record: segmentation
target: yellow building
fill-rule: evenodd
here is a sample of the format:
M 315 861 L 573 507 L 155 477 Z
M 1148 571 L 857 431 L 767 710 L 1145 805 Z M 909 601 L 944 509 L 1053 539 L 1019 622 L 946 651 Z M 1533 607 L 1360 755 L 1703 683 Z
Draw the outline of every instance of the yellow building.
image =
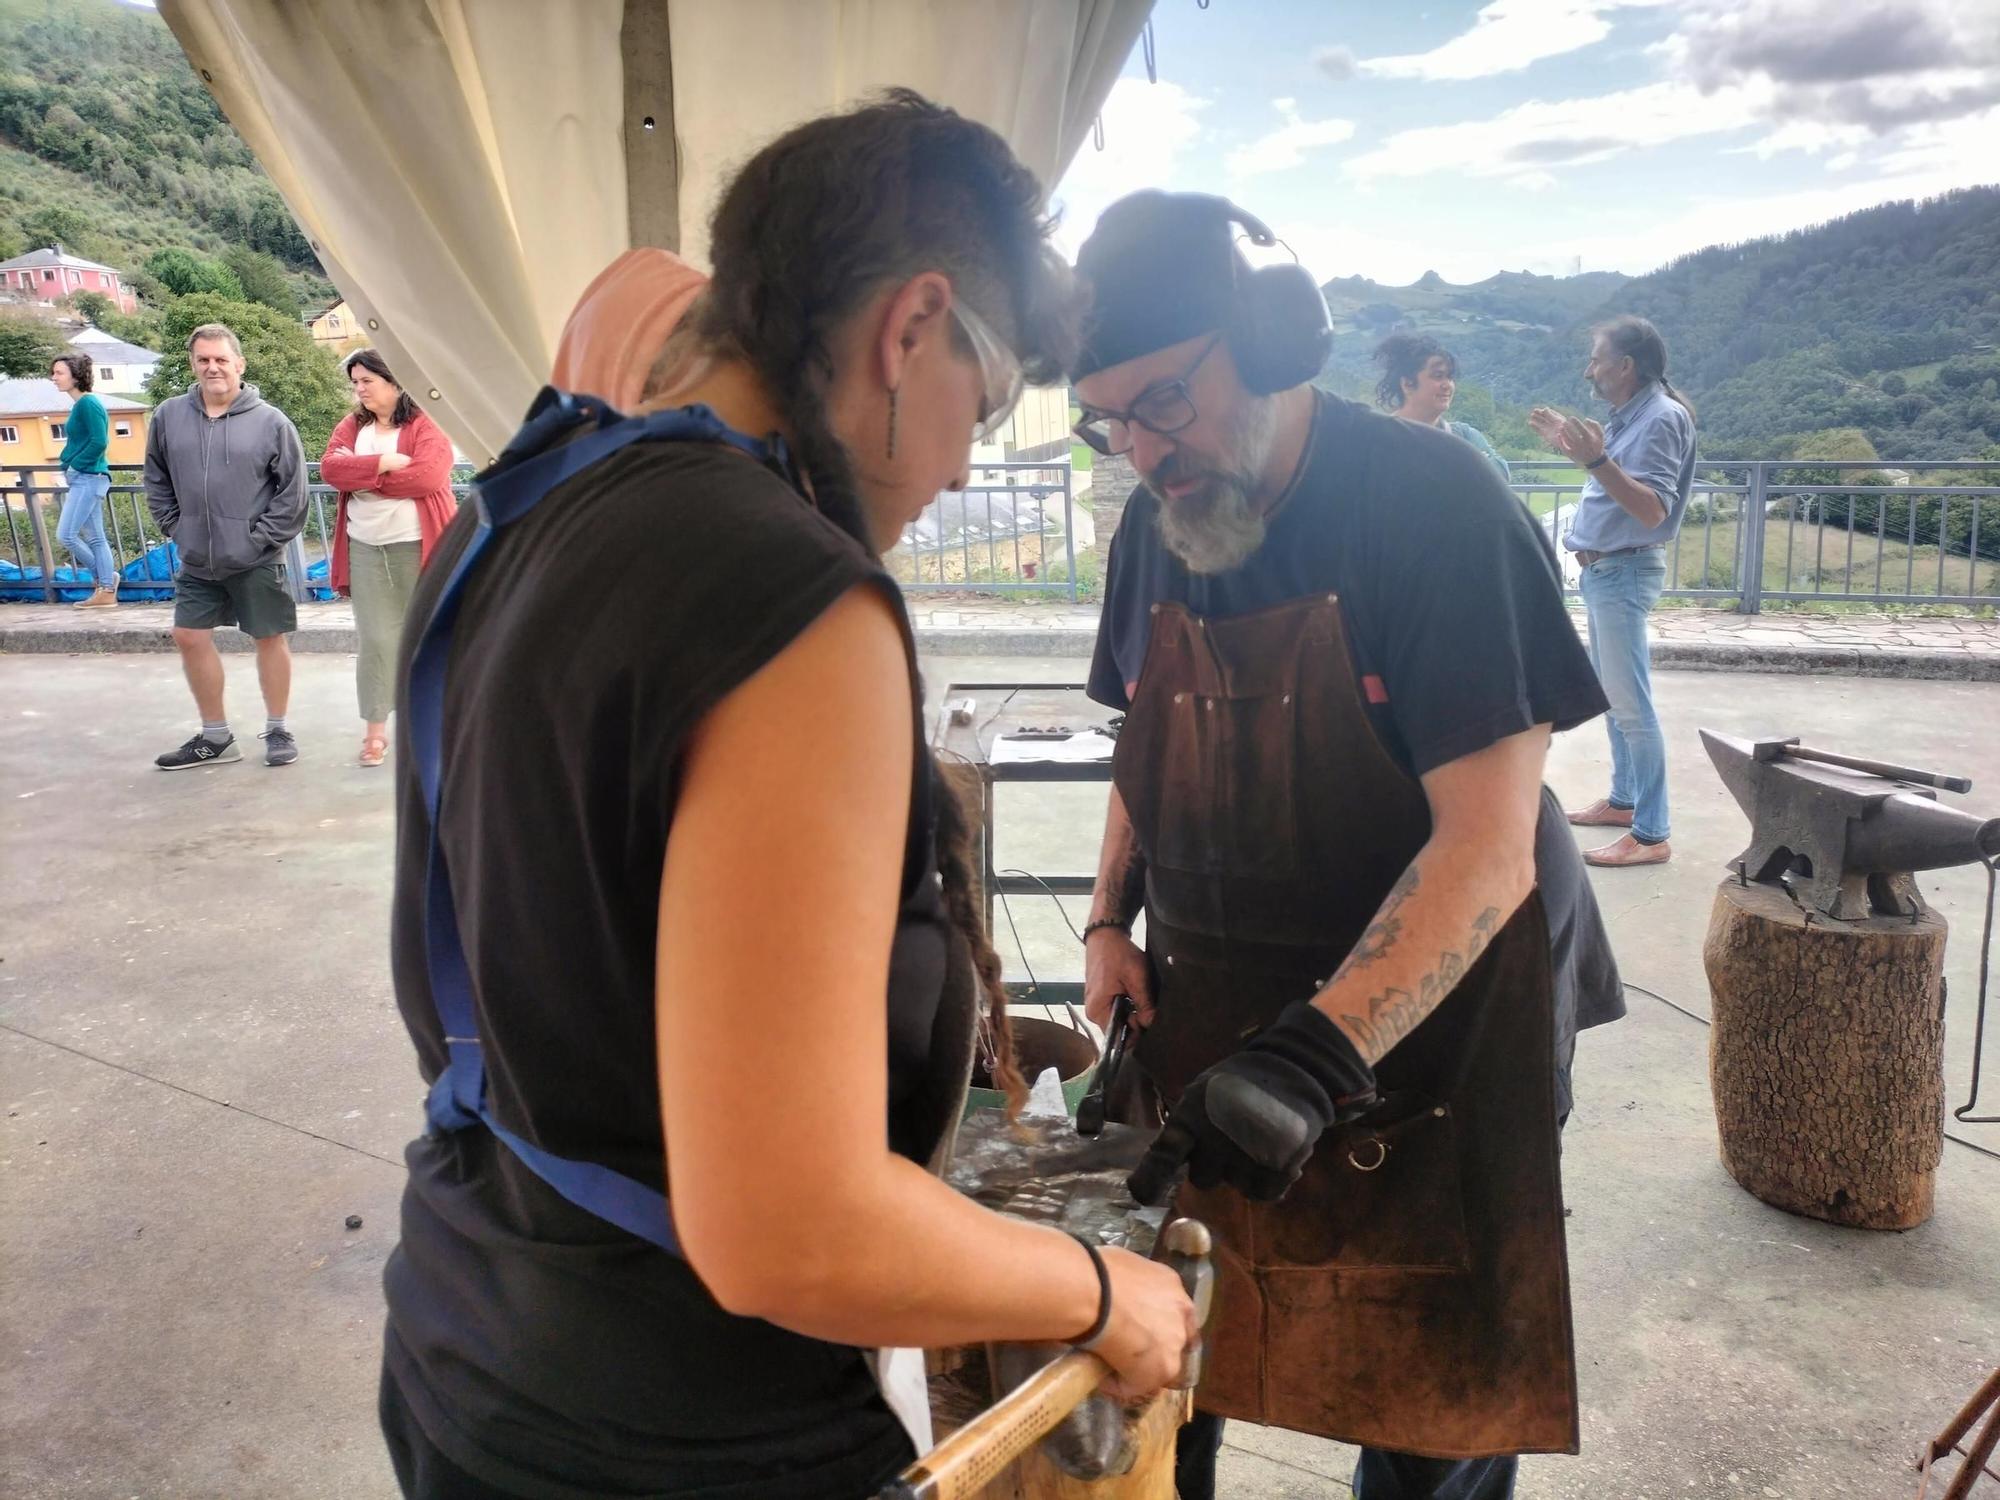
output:
M 18 488 L 23 480 L 18 470 L 26 465 L 56 465 L 65 443 L 65 429 L 71 402 L 49 378 L 0 378 L 0 487 Z M 121 396 L 99 392 L 98 397 L 106 409 L 109 431 L 107 458 L 110 468 L 138 468 L 143 465 L 149 407 Z M 42 487 L 60 483 L 59 477 L 43 473 L 35 481 Z
M 368 343 L 366 331 L 346 300 L 340 300 L 307 320 L 309 330 L 314 341 L 339 353 Z

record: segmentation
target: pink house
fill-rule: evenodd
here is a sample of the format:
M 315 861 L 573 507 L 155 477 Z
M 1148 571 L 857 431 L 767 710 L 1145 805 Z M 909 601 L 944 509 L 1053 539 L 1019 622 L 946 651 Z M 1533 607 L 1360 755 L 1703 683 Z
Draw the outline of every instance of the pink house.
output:
M 94 291 L 111 298 L 121 311 L 129 313 L 136 309 L 136 297 L 123 287 L 120 275 L 115 269 L 68 254 L 59 243 L 0 263 L 0 297 L 52 304 L 81 291 Z

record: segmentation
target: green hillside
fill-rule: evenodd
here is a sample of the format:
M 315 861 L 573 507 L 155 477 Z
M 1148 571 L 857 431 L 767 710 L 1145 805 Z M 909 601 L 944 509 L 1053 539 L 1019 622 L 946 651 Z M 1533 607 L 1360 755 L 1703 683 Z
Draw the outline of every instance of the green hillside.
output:
M 153 11 L 106 0 L 0 0 L 0 259 L 56 239 L 78 253 L 118 267 L 142 293 L 152 292 L 140 270 L 150 253 L 165 247 L 190 247 L 211 254 L 258 252 L 278 260 L 295 297 L 304 304 L 333 294 L 308 244 L 281 199 L 193 71 L 165 24 Z
M 1502 449 L 1526 457 L 1537 448 L 1520 418 L 1538 401 L 1578 407 L 1588 399 L 1580 377 L 1590 323 L 1619 312 L 1651 317 L 1669 340 L 1674 378 L 1699 408 L 1705 453 L 1731 457 L 1791 457 L 1803 436 L 1856 427 L 1883 459 L 1979 457 L 2000 440 L 2000 189 L 1986 186 L 1919 203 L 1892 203 L 1779 237 L 1706 249 L 1635 280 L 1603 273 L 1562 279 L 1509 274 L 1458 287 L 1431 275 L 1400 289 L 1350 277 L 1325 286 L 1338 335 L 1326 382 L 1354 394 L 1373 384 L 1372 350 L 1383 335 L 1401 325 L 1433 332 L 1455 352 L 1465 382 L 1455 415 L 1477 423 L 1488 414 Z

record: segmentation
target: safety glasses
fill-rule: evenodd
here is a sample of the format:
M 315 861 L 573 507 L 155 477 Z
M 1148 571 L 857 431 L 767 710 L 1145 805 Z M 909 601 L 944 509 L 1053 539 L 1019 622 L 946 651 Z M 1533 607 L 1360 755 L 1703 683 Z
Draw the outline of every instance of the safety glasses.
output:
M 1198 415 L 1188 384 L 1224 336 L 1220 331 L 1210 338 L 1180 377 L 1148 387 L 1126 412 L 1104 412 L 1087 407 L 1073 429 L 1074 435 L 1102 456 L 1117 456 L 1127 452 L 1133 447 L 1133 426 L 1167 437 L 1193 424 Z
M 1021 362 L 994 330 L 961 299 L 954 298 L 951 308 L 952 313 L 971 344 L 981 370 L 983 391 L 980 414 L 973 429 L 974 443 L 986 440 L 1006 424 L 1019 400 L 1024 386 L 1024 375 Z

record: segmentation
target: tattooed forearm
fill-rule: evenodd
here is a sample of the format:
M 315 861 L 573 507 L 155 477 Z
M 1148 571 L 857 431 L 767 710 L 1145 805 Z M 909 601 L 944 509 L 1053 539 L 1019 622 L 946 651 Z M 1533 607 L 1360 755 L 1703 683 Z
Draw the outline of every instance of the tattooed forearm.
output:
M 1146 863 L 1135 843 L 1108 882 L 1100 881 L 1100 911 L 1092 919 L 1115 919 L 1128 924 L 1135 920 L 1144 903 Z
M 1371 1065 L 1378 1061 L 1443 1003 L 1491 941 L 1502 923 L 1500 909 L 1488 906 L 1474 919 L 1461 947 L 1439 951 L 1433 963 L 1421 972 L 1414 989 L 1391 985 L 1370 996 L 1340 996 L 1333 1014 Z M 1416 885 L 1414 867 L 1391 895 L 1369 929 L 1327 989 L 1330 997 L 1341 988 L 1340 979 L 1379 961 L 1401 932 L 1394 910 Z
M 1402 922 L 1398 911 L 1418 886 L 1420 878 L 1417 868 L 1413 864 L 1398 880 L 1384 900 L 1376 915 L 1336 972 L 1333 983 L 1355 970 L 1367 967 L 1387 955 L 1401 934 Z
M 1090 913 L 1091 922 L 1113 921 L 1129 925 L 1139 915 L 1144 903 L 1146 861 L 1122 802 L 1114 789 L 1109 801 L 1105 835 Z

